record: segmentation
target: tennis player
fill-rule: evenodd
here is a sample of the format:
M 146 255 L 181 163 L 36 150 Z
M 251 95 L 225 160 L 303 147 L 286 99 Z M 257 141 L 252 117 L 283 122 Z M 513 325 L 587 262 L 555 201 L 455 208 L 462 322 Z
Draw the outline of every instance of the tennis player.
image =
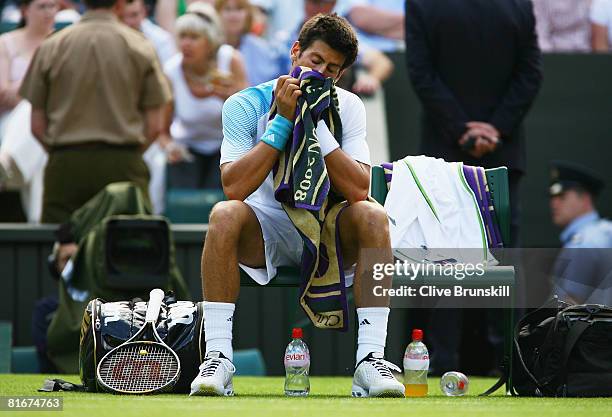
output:
M 297 79 L 287 76 L 282 77 L 239 92 L 227 99 L 223 109 L 223 139 L 220 165 L 223 187 L 228 200 L 217 204 L 211 214 L 202 257 L 206 351 L 205 359 L 191 386 L 191 395 L 234 395 L 232 380 L 234 372 L 232 342 L 233 317 L 240 286 L 239 268 L 244 269 L 258 284 L 265 285 L 274 277 L 278 266 L 300 266 L 303 241 L 274 195 L 271 171 L 292 132 L 297 99 L 301 94 Z M 317 135 L 332 187 L 351 204 L 342 211 L 338 220 L 344 265 L 353 265 L 346 275 L 347 286 L 354 280 L 354 291 L 359 327 L 352 395 L 357 397 L 380 396 L 404 397 L 404 387 L 390 372 L 399 368 L 384 359 L 389 305 L 388 299 L 364 296 L 365 279 L 371 279 L 371 263 L 390 261 L 391 252 L 386 213 L 380 205 L 367 201 L 370 177 L 370 156 L 366 138 L 366 116 L 363 102 L 353 93 L 337 88 L 343 135 L 340 147 L 323 121 L 318 124 Z M 358 48 L 355 32 L 346 20 L 336 15 L 318 14 L 306 22 L 290 52 L 292 65 L 309 67 L 337 81 L 356 59 Z M 365 259 L 360 249 L 378 249 L 382 259 Z M 277 103 L 277 115 L 268 124 L 273 92 Z

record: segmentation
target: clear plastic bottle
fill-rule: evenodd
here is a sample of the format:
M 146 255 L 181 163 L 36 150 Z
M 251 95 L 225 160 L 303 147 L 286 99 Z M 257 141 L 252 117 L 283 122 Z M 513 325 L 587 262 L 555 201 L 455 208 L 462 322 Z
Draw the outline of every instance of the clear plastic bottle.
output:
M 292 332 L 292 340 L 287 346 L 284 357 L 284 363 L 286 372 L 286 376 L 284 389 L 286 396 L 308 396 L 310 389 L 309 375 L 310 359 L 309 349 L 306 344 L 302 339 L 303 333 L 301 328 L 294 328 Z
M 440 387 L 443 393 L 447 396 L 462 396 L 466 394 L 468 390 L 469 382 L 467 377 L 463 373 L 457 372 L 446 372 L 442 377 L 440 381 Z
M 427 348 L 422 342 L 423 336 L 423 331 L 419 329 L 413 329 L 412 334 L 412 341 L 407 347 L 405 353 L 403 362 L 404 368 L 404 375 L 405 395 L 408 397 L 417 397 L 426 396 L 428 391 L 427 379 L 427 375 L 429 367 L 429 356 Z

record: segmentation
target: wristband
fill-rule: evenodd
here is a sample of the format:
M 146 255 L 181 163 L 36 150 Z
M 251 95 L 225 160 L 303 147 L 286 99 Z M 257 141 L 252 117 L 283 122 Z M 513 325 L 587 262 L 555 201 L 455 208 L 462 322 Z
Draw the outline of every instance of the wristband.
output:
M 268 125 L 264 133 L 261 138 L 261 141 L 274 148 L 282 152 L 285 148 L 286 143 L 293 131 L 293 123 L 281 115 L 277 114 L 274 118 Z

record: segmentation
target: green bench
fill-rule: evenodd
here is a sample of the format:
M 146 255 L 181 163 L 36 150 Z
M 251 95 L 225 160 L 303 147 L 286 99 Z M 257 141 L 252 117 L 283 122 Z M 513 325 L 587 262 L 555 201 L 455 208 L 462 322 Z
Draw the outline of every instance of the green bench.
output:
M 501 167 L 486 170 L 486 175 L 502 237 L 504 244 L 508 244 L 510 240 L 510 208 L 507 167 Z M 487 269 L 485 275 L 478 280 L 478 286 L 501 285 L 508 285 L 511 289 L 511 304 L 513 304 L 514 298 L 515 272 L 513 266 L 500 266 Z M 277 276 L 267 285 L 271 287 L 287 287 L 294 288 L 300 286 L 300 276 L 298 268 L 288 267 L 280 267 Z M 382 166 L 373 166 L 371 174 L 371 184 L 370 195 L 380 203 L 384 204 L 387 194 L 387 187 Z M 513 321 L 513 312 L 511 308 L 505 308 L 503 314 L 504 344 L 504 356 L 509 368 L 511 370 Z M 250 287 L 259 287 L 245 272 L 241 270 L 241 286 Z M 448 284 L 448 278 L 436 280 L 436 276 L 428 276 L 427 282 L 437 285 Z M 507 394 L 511 385 L 507 382 L 506 386 Z M 398 283 L 400 278 L 395 277 L 393 282 Z
M 209 216 L 212 209 L 216 203 L 225 199 L 223 191 L 215 189 L 192 189 L 170 188 L 166 191 L 165 202 L 165 207 L 164 216 L 168 218 L 172 224 L 191 223 L 208 223 Z

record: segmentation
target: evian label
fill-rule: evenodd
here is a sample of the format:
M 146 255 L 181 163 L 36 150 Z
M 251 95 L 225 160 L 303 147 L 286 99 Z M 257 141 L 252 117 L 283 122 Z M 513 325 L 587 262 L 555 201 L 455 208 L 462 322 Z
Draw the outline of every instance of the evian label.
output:
M 428 370 L 429 366 L 429 358 L 428 354 L 422 354 L 406 353 L 403 360 L 404 370 Z
M 310 358 L 308 353 L 291 353 L 284 355 L 284 365 L 294 367 L 304 367 L 310 365 Z

